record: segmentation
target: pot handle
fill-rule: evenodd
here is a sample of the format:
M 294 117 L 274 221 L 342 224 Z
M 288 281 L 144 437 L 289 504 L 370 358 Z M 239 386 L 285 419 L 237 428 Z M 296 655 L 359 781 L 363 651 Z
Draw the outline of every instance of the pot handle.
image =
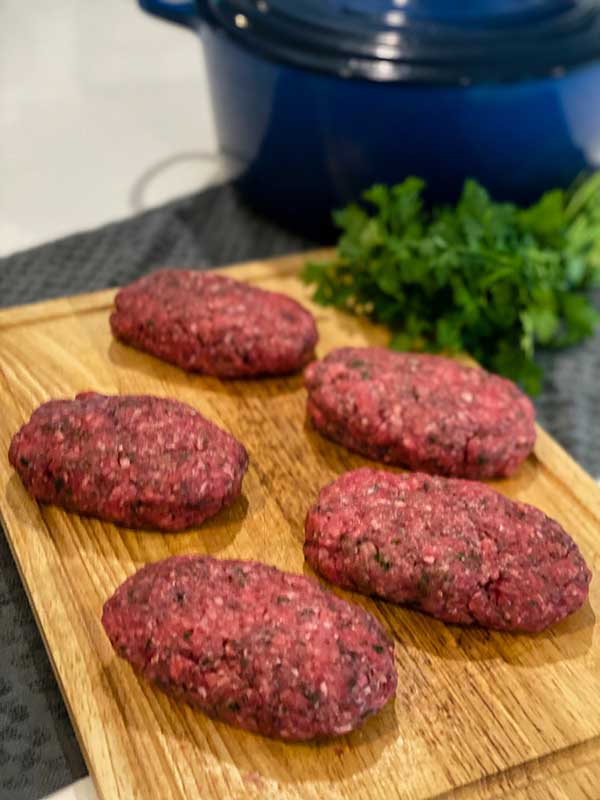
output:
M 144 11 L 167 20 L 193 29 L 197 28 L 199 22 L 205 19 L 204 15 L 200 7 L 204 5 L 204 0 L 183 0 L 179 3 L 178 0 L 138 0 L 140 6 Z

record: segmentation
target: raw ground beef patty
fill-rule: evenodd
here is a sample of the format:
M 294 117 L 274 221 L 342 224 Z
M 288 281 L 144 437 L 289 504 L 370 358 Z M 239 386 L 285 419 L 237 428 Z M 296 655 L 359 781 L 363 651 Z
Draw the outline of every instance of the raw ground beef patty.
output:
M 381 708 L 394 693 L 397 681 L 392 644 L 377 621 L 368 612 L 327 592 L 313 580 L 255 562 L 216 559 L 197 555 L 173 557 L 144 567 L 122 584 L 105 604 L 102 621 L 114 649 L 148 680 L 212 717 L 264 735 L 292 740 L 347 733 Z
M 12 439 L 8 458 L 29 491 L 40 502 L 57 504 L 69 510 L 129 526 L 177 530 L 199 524 L 229 504 L 239 495 L 248 457 L 242 445 L 191 407 L 175 400 L 144 396 L 106 396 L 93 393 L 81 393 L 73 400 L 53 400 L 40 406 Z
M 446 622 L 479 625 L 501 630 L 537 632 L 561 620 L 586 602 L 591 575 L 576 544 L 558 523 L 530 505 L 509 500 L 485 485 L 469 481 L 418 474 L 401 475 L 364 468 L 347 473 L 321 491 L 316 504 L 307 512 L 304 553 L 312 567 L 337 585 L 415 607 Z
M 288 374 L 302 368 L 312 357 L 318 334 L 313 316 L 297 302 L 284 295 L 267 291 L 214 273 L 171 269 L 163 269 L 141 278 L 118 292 L 115 299 L 116 309 L 109 320 L 114 335 L 125 342 L 187 370 L 228 378 Z
M 373 459 L 433 473 L 473 478 L 504 476 L 513 473 L 531 451 L 535 442 L 534 410 L 530 401 L 512 382 L 477 368 L 466 367 L 453 360 L 439 356 L 399 353 L 383 348 L 342 348 L 330 352 L 325 359 L 312 364 L 305 370 L 305 383 L 308 390 L 308 413 L 314 425 L 320 432 L 350 449 Z

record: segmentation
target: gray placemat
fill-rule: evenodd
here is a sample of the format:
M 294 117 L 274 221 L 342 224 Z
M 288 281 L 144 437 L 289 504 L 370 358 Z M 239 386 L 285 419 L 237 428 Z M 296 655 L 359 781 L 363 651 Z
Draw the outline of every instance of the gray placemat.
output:
M 199 267 L 220 266 L 234 262 L 276 255 L 307 248 L 310 243 L 257 216 L 242 203 L 232 186 L 224 185 L 168 204 L 130 219 L 0 259 L 0 306 L 21 304 L 124 284 L 159 266 Z
M 241 203 L 232 187 L 223 186 L 183 199 L 134 218 L 0 259 L 0 305 L 8 306 L 124 284 L 158 266 L 205 267 L 280 254 L 313 245 L 255 215 Z M 0 800 L 36 800 L 87 773 L 4 535 L 0 537 L 0 652 L 3 660 L 0 675 Z M 594 476 L 600 474 L 600 431 L 595 421 L 600 415 L 600 333 L 581 346 L 556 353 L 545 353 L 539 358 L 547 374 L 545 391 L 536 402 L 540 421 Z

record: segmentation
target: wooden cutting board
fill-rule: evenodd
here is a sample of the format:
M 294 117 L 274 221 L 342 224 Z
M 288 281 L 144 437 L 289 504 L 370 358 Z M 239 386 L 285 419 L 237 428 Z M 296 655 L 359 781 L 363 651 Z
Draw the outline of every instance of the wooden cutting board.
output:
M 444 625 L 421 614 L 339 591 L 372 611 L 395 637 L 399 684 L 396 700 L 354 733 L 332 741 L 285 745 L 217 723 L 174 701 L 135 676 L 128 664 L 115 656 L 99 622 L 103 602 L 125 578 L 146 563 L 172 554 L 197 553 L 261 560 L 290 571 L 310 574 L 302 555 L 304 514 L 322 486 L 344 471 L 368 463 L 318 436 L 305 421 L 305 393 L 300 376 L 273 380 L 225 382 L 188 374 L 112 340 L 107 321 L 114 292 L 107 291 L 0 312 L 0 377 L 3 389 L 3 412 L 0 422 L 0 507 L 5 528 L 98 793 L 107 800 L 139 798 L 255 798 L 327 800 L 331 798 L 429 798 L 450 795 L 462 798 L 600 798 L 600 638 L 595 616 L 600 613 L 600 578 L 593 579 L 589 603 L 569 619 L 540 636 L 510 635 Z M 252 459 L 241 497 L 233 506 L 200 528 L 181 534 L 135 532 L 39 505 L 29 497 L 5 458 L 11 436 L 41 402 L 89 389 L 104 393 L 146 393 L 175 397 L 192 405 L 244 442 Z M 535 451 L 513 479 L 494 484 L 503 494 L 535 504 L 560 521 L 575 538 L 594 573 L 600 568 L 600 489 L 541 429 Z M 229 275 L 293 296 L 313 308 L 320 331 L 319 357 L 338 345 L 386 343 L 385 331 L 337 312 L 309 304 L 309 292 L 295 276 L 305 258 L 296 256 L 232 267 Z

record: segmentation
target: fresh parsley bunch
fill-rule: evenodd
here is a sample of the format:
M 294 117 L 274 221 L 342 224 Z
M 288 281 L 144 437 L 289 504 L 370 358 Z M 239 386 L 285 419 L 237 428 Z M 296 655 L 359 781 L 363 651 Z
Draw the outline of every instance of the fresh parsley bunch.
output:
M 537 203 L 524 210 L 512 204 L 493 202 L 483 187 L 469 179 L 456 206 L 427 209 L 423 202 L 424 181 L 412 176 L 396 186 L 375 185 L 364 194 L 369 208 L 352 205 L 334 214 L 336 225 L 342 229 L 335 259 L 326 263 L 308 263 L 302 273 L 305 283 L 316 284 L 315 301 L 363 315 L 389 326 L 393 332 L 391 347 L 401 350 L 467 352 L 488 368 L 518 381 L 530 394 L 540 391 L 541 371 L 534 361 L 536 346 L 565 347 L 591 335 L 600 317 L 585 293 L 600 282 L 600 172 L 564 191 L 559 189 L 545 193 Z

